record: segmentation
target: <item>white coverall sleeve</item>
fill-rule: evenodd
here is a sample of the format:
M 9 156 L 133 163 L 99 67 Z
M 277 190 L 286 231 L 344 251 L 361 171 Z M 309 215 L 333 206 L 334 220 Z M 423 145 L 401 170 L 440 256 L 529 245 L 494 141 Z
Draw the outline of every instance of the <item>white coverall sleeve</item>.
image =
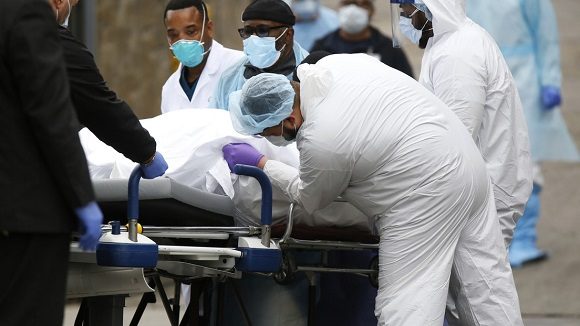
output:
M 482 125 L 486 99 L 486 88 L 487 84 L 484 73 L 484 68 L 477 62 L 468 62 L 469 58 L 448 55 L 440 58 L 431 64 L 432 69 L 431 74 L 432 85 L 434 94 L 448 106 L 459 118 L 467 128 L 475 141 Z
M 289 197 L 291 201 L 300 205 L 305 209 L 308 214 L 312 214 L 315 210 L 323 208 L 333 202 L 338 196 L 342 194 L 347 187 L 349 183 L 351 175 L 351 171 L 340 167 L 341 163 L 337 160 L 335 156 L 327 151 L 302 149 L 300 153 L 300 168 L 299 170 L 280 162 L 272 160 L 268 160 L 264 168 L 274 187 L 278 187 Z

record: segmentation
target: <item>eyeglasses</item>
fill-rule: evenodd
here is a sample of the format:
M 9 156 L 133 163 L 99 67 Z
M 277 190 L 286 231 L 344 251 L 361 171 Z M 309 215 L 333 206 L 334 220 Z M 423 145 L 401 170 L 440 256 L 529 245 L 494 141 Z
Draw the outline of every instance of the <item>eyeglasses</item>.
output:
M 264 25 L 259 25 L 255 27 L 251 26 L 247 26 L 238 29 L 239 35 L 244 39 L 246 39 L 255 34 L 259 37 L 266 37 L 270 36 L 270 31 L 275 29 L 288 28 L 288 26 L 274 26 L 272 27 Z

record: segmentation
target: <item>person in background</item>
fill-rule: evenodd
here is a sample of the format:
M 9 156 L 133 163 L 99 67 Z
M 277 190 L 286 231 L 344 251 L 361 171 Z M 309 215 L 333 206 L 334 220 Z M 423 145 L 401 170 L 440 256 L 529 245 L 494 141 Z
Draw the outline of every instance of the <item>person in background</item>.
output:
M 150 179 L 163 175 L 167 168 L 167 164 L 162 154 L 156 151 L 156 143 L 147 130 L 143 128 L 138 119 L 128 104 L 119 98 L 115 92 L 108 87 L 99 70 L 90 51 L 68 30 L 68 22 L 73 7 L 77 5 L 80 0 L 48 0 L 56 17 L 59 33 L 63 49 L 67 74 L 70 86 L 71 99 L 80 123 L 86 127 L 102 141 L 135 162 L 140 164 L 144 178 Z
M 61 42 L 55 27 L 54 15 L 46 0 L 0 1 L 0 124 L 0 249 L 1 268 L 0 273 L 0 326 L 38 325 L 62 325 L 71 233 L 78 223 L 81 235 L 79 245 L 86 250 L 94 250 L 101 235 L 102 212 L 96 203 L 85 156 L 78 135 L 78 123 L 70 98 Z
M 243 41 L 244 51 L 246 58 L 227 69 L 221 76 L 215 93 L 209 106 L 215 108 L 228 109 L 230 94 L 242 88 L 247 79 L 264 72 L 274 73 L 283 75 L 291 79 L 295 68 L 308 54 L 294 38 L 294 28 L 296 18 L 291 9 L 283 0 L 255 0 L 247 6 L 242 14 L 243 27 L 237 30 Z
M 294 26 L 294 39 L 306 50 L 311 51 L 313 45 L 316 40 L 339 28 L 339 19 L 337 13 L 333 10 L 321 4 L 319 0 L 285 0 L 291 7 L 296 17 L 296 23 Z
M 392 40 L 370 24 L 370 20 L 375 12 L 374 0 L 341 0 L 338 13 L 339 17 L 340 27 L 319 39 L 312 46 L 311 51 L 323 50 L 334 54 L 345 53 L 366 53 L 378 59 L 385 64 L 406 74 L 413 77 L 412 69 L 404 52 L 399 48 L 393 48 L 393 44 Z
M 401 19 L 409 20 L 414 28 L 418 31 L 430 21 L 434 21 L 432 35 L 428 41 L 423 57 L 419 82 L 450 107 L 468 129 L 481 152 L 493 184 L 496 207 L 506 247 L 510 244 L 516 223 L 522 215 L 532 187 L 532 169 L 527 126 L 516 84 L 499 49 L 489 34 L 465 15 L 464 0 L 418 0 L 413 3 L 400 4 L 403 12 Z
M 161 101 L 161 112 L 165 113 L 175 110 L 186 108 L 208 108 L 219 78 L 226 69 L 244 57 L 242 52 L 224 47 L 214 39 L 213 21 L 209 17 L 206 4 L 200 0 L 172 0 L 167 4 L 164 14 L 164 21 L 167 33 L 167 40 L 173 54 L 180 63 L 179 67 L 169 78 L 163 86 Z
M 526 263 L 542 260 L 547 257 L 546 253 L 537 247 L 537 224 L 540 217 L 540 195 L 543 185 L 543 179 L 539 163 L 545 161 L 559 161 L 580 162 L 580 156 L 567 128 L 560 109 L 562 80 L 560 58 L 560 50 L 557 21 L 551 0 L 506 0 L 495 3 L 483 0 L 467 0 L 467 15 L 488 31 L 497 42 L 515 79 L 521 97 L 529 131 L 532 158 L 534 162 L 533 190 L 523 215 L 517 223 L 512 244 L 509 249 L 509 257 L 512 267 L 520 267 Z

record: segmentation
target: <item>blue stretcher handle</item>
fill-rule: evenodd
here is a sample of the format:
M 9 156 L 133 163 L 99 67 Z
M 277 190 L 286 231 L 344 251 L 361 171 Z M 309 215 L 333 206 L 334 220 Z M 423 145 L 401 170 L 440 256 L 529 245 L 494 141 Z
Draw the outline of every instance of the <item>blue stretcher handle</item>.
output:
M 265 173 L 259 168 L 252 166 L 239 164 L 234 166 L 233 172 L 236 174 L 254 177 L 260 184 L 262 191 L 261 214 L 261 224 L 268 226 L 272 224 L 272 188 L 271 183 L 269 179 Z
M 139 213 L 139 183 L 143 175 L 143 173 L 140 166 L 136 166 L 132 172 L 129 178 L 128 189 L 128 208 L 127 215 L 128 219 L 138 219 Z

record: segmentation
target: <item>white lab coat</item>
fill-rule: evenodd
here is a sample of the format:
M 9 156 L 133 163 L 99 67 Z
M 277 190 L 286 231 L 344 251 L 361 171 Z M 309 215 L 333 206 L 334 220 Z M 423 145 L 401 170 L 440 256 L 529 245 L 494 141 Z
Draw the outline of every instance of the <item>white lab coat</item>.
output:
M 453 265 L 454 279 L 466 289 L 458 301 L 459 310 L 480 320 L 490 320 L 489 325 L 521 325 L 521 319 L 517 295 L 495 211 L 490 183 L 481 155 L 461 122 L 442 102 L 411 78 L 364 54 L 343 54 L 325 57 L 315 65 L 299 65 L 301 110 L 305 120 L 298 132 L 297 143 L 300 154 L 300 170 L 269 159 L 264 169 L 275 187 L 282 189 L 293 201 L 298 202 L 308 211 L 324 207 L 341 195 L 368 216 L 380 234 L 379 265 L 379 286 L 375 312 L 381 325 L 442 325 L 450 276 Z
M 424 0 L 433 15 L 434 37 L 430 40 L 424 53 L 419 81 L 452 109 L 468 129 L 482 154 L 492 181 L 496 206 L 505 242 L 508 246 L 511 241 L 517 220 L 522 216 L 524 208 L 532 189 L 532 168 L 527 126 L 516 84 L 500 51 L 492 37 L 478 25 L 466 17 L 464 0 Z
M 226 48 L 215 40 L 213 40 L 213 44 L 208 58 L 193 95 L 191 101 L 188 99 L 179 82 L 182 70 L 181 63 L 178 68 L 168 79 L 162 88 L 161 111 L 163 113 L 186 108 L 210 108 L 209 104 L 221 75 L 229 67 L 243 58 L 244 56 L 243 52 Z

